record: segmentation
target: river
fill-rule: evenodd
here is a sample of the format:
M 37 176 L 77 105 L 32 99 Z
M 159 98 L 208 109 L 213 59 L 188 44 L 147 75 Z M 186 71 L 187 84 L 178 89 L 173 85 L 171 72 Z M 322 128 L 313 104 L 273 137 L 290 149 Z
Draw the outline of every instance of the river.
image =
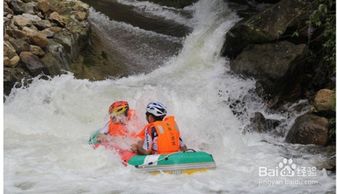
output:
M 335 189 L 335 176 L 325 170 L 313 169 L 315 162 L 325 159 L 323 154 L 303 151 L 305 146 L 285 144 L 283 137 L 276 137 L 271 134 L 243 133 L 243 129 L 249 122 L 249 115 L 257 111 L 263 112 L 267 117 L 283 120 L 283 124 L 289 127 L 300 112 L 282 113 L 269 113 L 260 99 L 252 92 L 255 86 L 255 80 L 241 78 L 232 74 L 229 70 L 228 60 L 220 56 L 225 34 L 238 20 L 236 14 L 230 10 L 222 0 L 201 0 L 187 9 L 193 16 L 179 15 L 179 11 L 172 8 L 158 11 L 161 7 L 145 2 L 119 0 L 122 5 L 134 3 L 135 8 L 147 14 L 156 15 L 187 26 L 193 30 L 184 38 L 145 30 L 120 21 L 113 21 L 92 8 L 90 12 L 91 20 L 97 21 L 96 25 L 112 25 L 98 27 L 109 32 L 114 26 L 137 35 L 141 31 L 142 40 L 153 36 L 175 42 L 181 41 L 182 47 L 171 54 L 158 60 L 156 66 L 151 66 L 151 72 L 144 71 L 127 77 L 95 81 L 77 79 L 70 73 L 47 80 L 36 79 L 26 88 L 17 88 L 8 96 L 4 105 L 4 193 L 62 193 L 66 194 L 81 193 L 212 193 L 324 193 Z M 217 168 L 204 173 L 189 175 L 169 175 L 165 174 L 153 175 L 143 173 L 132 167 L 124 167 L 114 152 L 102 149 L 94 150 L 87 143 L 90 134 L 106 122 L 108 106 L 115 100 L 127 99 L 145 124 L 144 109 L 147 103 L 154 100 L 162 101 L 168 108 L 169 114 L 175 115 L 184 140 L 188 147 L 213 153 Z M 314 170 L 314 174 L 296 177 L 296 182 L 273 182 L 274 179 L 281 180 L 278 176 L 262 176 L 260 168 L 276 170 L 285 158 L 291 158 L 296 166 Z M 245 101 L 245 105 L 238 107 L 246 113 L 236 118 L 230 107 L 232 99 Z M 144 62 L 150 58 L 140 59 L 150 49 L 136 45 L 135 55 L 130 49 L 130 56 Z

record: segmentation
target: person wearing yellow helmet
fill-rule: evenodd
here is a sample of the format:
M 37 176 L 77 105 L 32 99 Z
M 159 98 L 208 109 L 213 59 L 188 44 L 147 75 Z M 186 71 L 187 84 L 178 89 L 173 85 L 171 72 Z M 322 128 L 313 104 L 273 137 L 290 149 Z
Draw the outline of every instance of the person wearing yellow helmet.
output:
M 101 134 L 98 137 L 98 141 L 102 142 L 107 140 L 108 136 L 115 137 L 124 137 L 131 136 L 135 137 L 136 135 L 131 133 L 128 129 L 128 123 L 131 121 L 136 119 L 135 112 L 136 111 L 132 109 L 131 110 L 127 101 L 115 101 L 115 102 L 111 104 L 108 111 L 110 119 L 109 120 L 108 124 L 102 129 L 100 131 Z

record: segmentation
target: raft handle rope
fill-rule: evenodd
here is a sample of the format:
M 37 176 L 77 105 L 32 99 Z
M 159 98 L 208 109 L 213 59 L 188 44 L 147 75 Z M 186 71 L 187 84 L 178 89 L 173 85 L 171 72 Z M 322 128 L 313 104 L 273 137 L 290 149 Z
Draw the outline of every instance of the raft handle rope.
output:
M 170 158 L 168 157 L 178 153 L 183 153 L 179 151 L 180 152 L 174 152 L 165 156 L 164 158 L 160 159 L 159 159 L 156 161 L 150 162 L 146 164 L 139 165 L 135 165 L 136 168 L 145 167 L 146 166 L 150 166 L 154 164 L 155 163 L 157 163 L 164 160 L 168 160 Z
M 176 152 L 174 152 L 165 156 L 165 157 L 156 161 L 147 163 L 148 164 L 136 165 L 134 166 L 137 168 L 148 166 L 150 166 L 154 164 L 155 163 L 157 163 L 164 160 L 168 160 L 169 158 L 169 156 L 171 156 L 175 154 L 189 152 L 189 151 L 192 152 L 196 152 L 196 150 L 192 149 L 187 149 L 186 151 L 180 152 L 182 151 Z
M 196 150 L 192 149 L 188 149 L 185 151 L 182 152 L 187 152 L 191 151 L 192 152 L 196 152 Z

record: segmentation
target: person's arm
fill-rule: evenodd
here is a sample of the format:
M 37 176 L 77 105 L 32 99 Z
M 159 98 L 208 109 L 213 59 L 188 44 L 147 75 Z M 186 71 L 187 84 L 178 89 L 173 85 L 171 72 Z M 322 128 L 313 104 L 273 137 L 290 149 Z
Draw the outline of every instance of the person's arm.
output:
M 143 141 L 138 141 L 138 143 L 131 146 L 131 149 L 132 151 L 141 155 L 150 155 L 152 151 L 152 145 L 153 141 L 152 139 L 151 132 L 150 134 L 151 129 L 145 129 L 145 137 Z
M 138 146 L 138 149 L 137 150 L 138 154 L 145 155 L 150 155 L 152 151 L 153 141 L 152 132 L 153 128 L 147 128 L 145 131 L 145 138 L 143 144 L 143 145 Z

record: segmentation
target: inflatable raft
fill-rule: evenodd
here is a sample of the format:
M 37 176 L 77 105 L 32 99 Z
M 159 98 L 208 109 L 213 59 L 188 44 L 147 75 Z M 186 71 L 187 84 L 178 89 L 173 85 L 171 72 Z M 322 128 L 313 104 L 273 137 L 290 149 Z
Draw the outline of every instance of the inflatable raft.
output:
M 165 155 L 136 155 L 128 160 L 128 164 L 134 166 L 139 169 L 152 173 L 159 173 L 182 174 L 182 173 L 189 174 L 206 171 L 209 169 L 214 169 L 216 166 L 213 158 L 211 154 L 205 152 L 190 150 L 186 152 L 177 152 Z
M 106 143 L 101 143 L 97 141 L 97 136 L 98 132 L 95 132 L 90 138 L 88 143 L 95 149 L 101 146 L 103 146 L 105 149 L 114 150 L 118 153 L 124 165 L 131 165 L 141 170 L 154 174 L 159 173 L 182 174 L 191 174 L 197 172 L 203 172 L 209 169 L 215 169 L 216 165 L 212 155 L 208 153 L 191 149 L 185 152 L 176 152 L 168 154 L 156 155 L 137 155 L 129 150 L 123 149 L 118 146 L 112 142 Z

